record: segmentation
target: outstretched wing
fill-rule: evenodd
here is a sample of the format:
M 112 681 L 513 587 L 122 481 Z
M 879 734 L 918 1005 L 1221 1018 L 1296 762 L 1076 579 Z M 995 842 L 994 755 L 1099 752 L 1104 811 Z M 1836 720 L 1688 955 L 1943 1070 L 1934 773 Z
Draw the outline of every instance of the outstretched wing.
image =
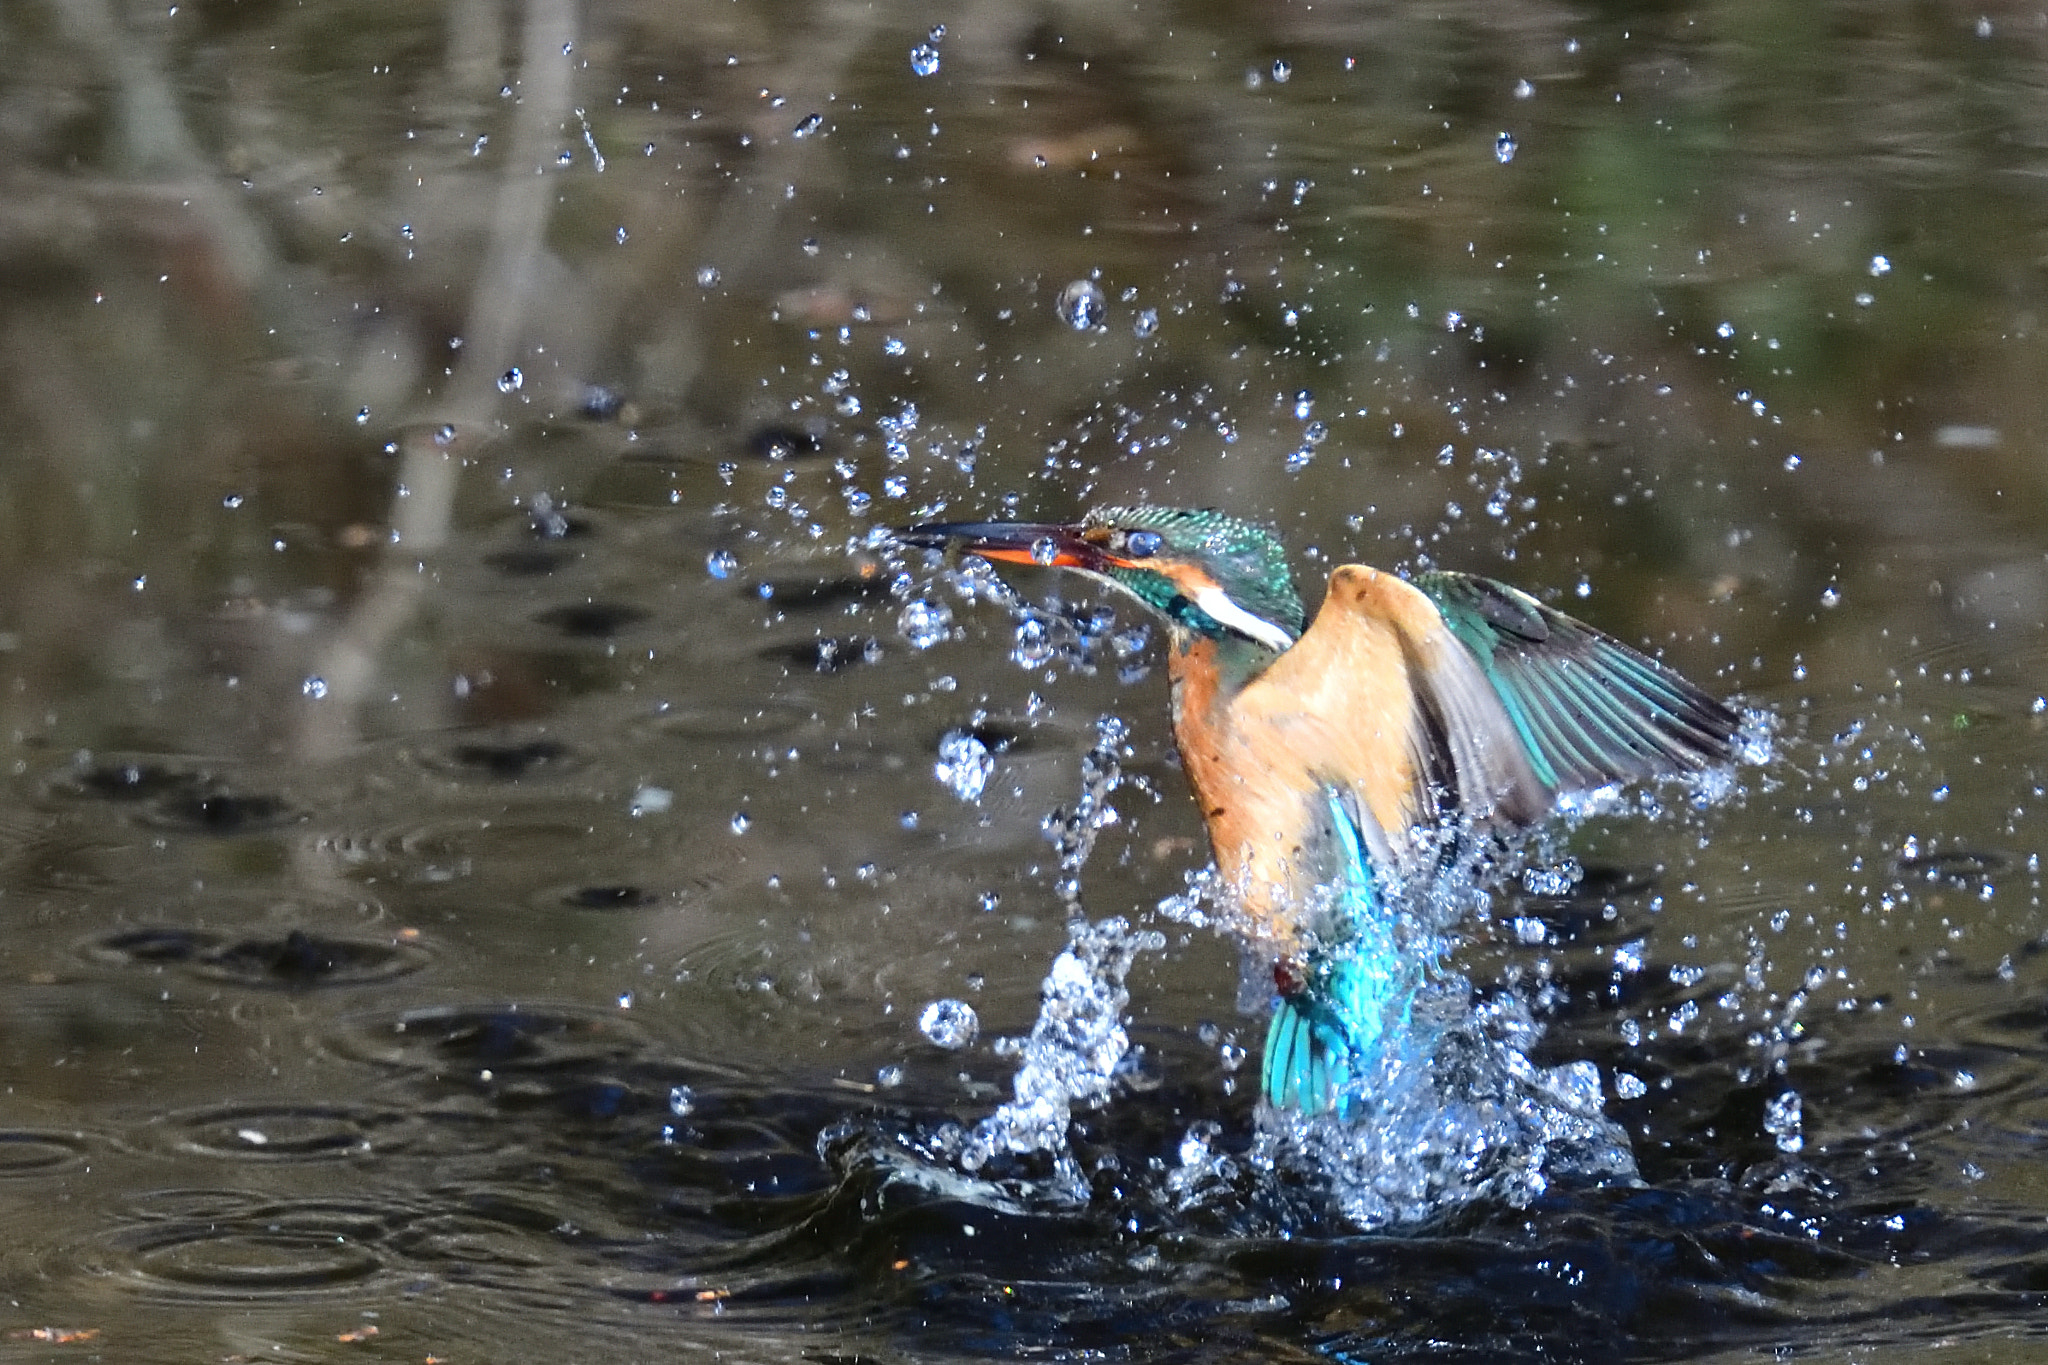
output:
M 1479 666 L 1515 730 L 1539 780 L 1554 791 L 1588 790 L 1611 783 L 1690 772 L 1728 759 L 1740 718 L 1730 709 L 1665 666 L 1516 589 L 1479 576 L 1442 572 L 1419 576 L 1415 585 L 1435 604 L 1448 628 Z
M 1449 628 L 1429 597 L 1395 575 L 1355 564 L 1334 571 L 1324 603 L 1304 635 L 1240 693 L 1232 705 L 1233 724 L 1259 762 L 1277 766 L 1279 759 L 1306 781 L 1339 784 L 1356 793 L 1369 854 L 1377 867 L 1412 873 L 1422 847 L 1408 837 L 1411 828 L 1432 826 L 1452 814 L 1482 822 L 1533 823 L 1549 810 L 1553 791 L 1532 765 L 1514 725 L 1473 653 Z

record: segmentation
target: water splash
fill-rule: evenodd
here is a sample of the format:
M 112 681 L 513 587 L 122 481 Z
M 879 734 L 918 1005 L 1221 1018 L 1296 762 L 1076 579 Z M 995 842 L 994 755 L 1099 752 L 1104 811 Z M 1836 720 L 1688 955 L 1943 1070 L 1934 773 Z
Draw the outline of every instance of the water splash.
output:
M 1082 759 L 1082 790 L 1071 811 L 1055 812 L 1048 822 L 1059 855 L 1061 875 L 1056 888 L 1072 913 L 1080 913 L 1080 870 L 1089 857 L 1101 829 L 1117 823 L 1118 816 L 1108 799 L 1121 782 L 1121 760 L 1130 753 L 1127 724 L 1115 716 L 1103 716 L 1097 720 L 1097 741 Z
M 1068 1131 L 1074 1109 L 1098 1107 L 1109 1099 L 1117 1072 L 1130 1047 L 1124 1016 L 1130 1000 L 1125 978 L 1139 952 L 1163 950 L 1165 937 L 1156 931 L 1133 931 L 1124 919 L 1114 918 L 1095 923 L 1080 920 L 1070 924 L 1068 946 L 1054 962 L 1042 985 L 1040 1010 L 1029 1037 L 1007 1045 L 1021 1060 L 1012 1084 L 1013 1098 L 969 1131 L 956 1156 L 960 1167 L 978 1173 L 999 1155 L 1049 1155 L 1053 1173 L 1039 1192 L 1062 1202 L 1086 1203 L 1090 1189 L 1068 1146 Z
M 1361 1063 L 1346 1115 L 1309 1117 L 1260 1103 L 1253 1132 L 1225 1140 L 1230 1124 L 1188 1127 L 1177 1155 L 1123 1179 L 1126 1194 L 1166 1209 L 1283 1230 L 1331 1218 L 1365 1229 L 1428 1223 L 1473 1206 L 1525 1208 L 1559 1186 L 1640 1183 L 1627 1132 L 1606 1115 L 1601 1069 L 1588 1060 L 1545 1066 L 1534 1059 L 1544 1032 L 1533 1011 L 1551 1004 L 1544 972 L 1525 985 L 1516 969 L 1481 991 L 1449 965 L 1451 951 L 1511 895 L 1573 895 L 1585 870 L 1541 831 L 1526 850 L 1443 831 L 1420 831 L 1432 850 L 1467 850 L 1417 885 L 1387 887 L 1402 957 L 1424 964 L 1411 1006 L 1380 1055 Z M 1164 949 L 1164 935 L 1134 930 L 1123 918 L 1092 922 L 1082 913 L 1080 876 L 1102 830 L 1119 821 L 1112 799 L 1131 751 L 1125 722 L 1105 715 L 1083 763 L 1078 798 L 1044 822 L 1058 853 L 1057 890 L 1070 915 L 1069 942 L 1044 978 L 1039 1012 L 1028 1038 L 999 1041 L 996 1054 L 1017 1059 L 1010 1100 L 970 1129 L 953 1125 L 888 1139 L 893 1164 L 937 1162 L 956 1197 L 1074 1206 L 1091 1203 L 1089 1142 L 1074 1130 L 1075 1113 L 1108 1104 L 1129 1068 L 1127 972 L 1140 951 Z M 991 576 L 958 573 L 940 580 L 964 600 L 1000 599 L 1019 620 L 1018 663 L 1090 671 L 1114 633 L 1114 617 L 1024 603 Z M 1157 906 L 1168 921 L 1220 930 L 1247 945 L 1239 1004 L 1261 1027 L 1272 1003 L 1274 975 L 1234 895 L 1211 869 Z M 1555 831 L 1607 812 L 1661 816 L 1719 802 L 1734 788 L 1734 773 L 1717 771 L 1692 781 L 1689 800 L 1666 807 L 1658 797 L 1605 788 L 1567 803 Z M 1739 764 L 1763 761 L 1773 750 L 1770 717 L 1751 715 L 1738 742 Z M 1550 932 L 1540 916 L 1501 920 L 1528 947 L 1548 947 Z M 1643 969 L 1638 943 L 1615 952 L 1615 971 Z M 1511 487 L 1518 470 L 1486 466 L 1490 492 Z M 1212 1043 L 1245 1059 L 1244 1041 L 1218 1028 Z M 1616 1091 L 1645 1089 L 1641 1077 L 1616 1075 Z
M 1107 1103 L 1130 1048 L 1125 1016 L 1130 1001 L 1125 979 L 1139 952 L 1164 949 L 1164 934 L 1135 930 L 1121 917 L 1092 923 L 1081 914 L 1079 877 L 1100 830 L 1116 820 L 1108 799 L 1121 781 L 1121 763 L 1129 753 L 1127 725 L 1115 716 L 1098 719 L 1096 742 L 1083 758 L 1081 791 L 1070 812 L 1058 812 L 1048 821 L 1060 856 L 1059 892 L 1071 911 L 1067 944 L 1042 981 L 1039 1013 L 1027 1038 L 998 1040 L 995 1051 L 1018 1059 L 1010 1100 L 967 1131 L 949 1127 L 922 1144 L 927 1154 L 973 1176 L 1001 1157 L 1042 1157 L 1049 1160 L 1049 1175 L 1026 1182 L 1004 1181 L 1005 1197 L 1027 1197 L 1071 1205 L 1086 1204 L 1090 1188 L 1068 1141 L 1073 1112 Z M 918 1024 L 926 1036 L 941 1046 L 960 1047 L 972 1041 L 979 1023 L 965 1002 L 949 1000 L 928 1004 Z
M 1322 1188 L 1344 1220 L 1364 1230 L 1424 1222 L 1477 1202 L 1526 1207 L 1561 1181 L 1577 1184 L 1636 1184 L 1639 1178 L 1626 1133 L 1605 1115 L 1600 1072 L 1589 1060 L 1541 1067 L 1530 1059 L 1543 1031 L 1519 996 L 1506 993 L 1475 1003 L 1467 980 L 1447 973 L 1418 994 L 1406 1033 L 1363 1078 L 1359 1101 L 1346 1119 L 1261 1109 L 1259 1134 L 1246 1161 L 1262 1175 L 1306 1178 Z

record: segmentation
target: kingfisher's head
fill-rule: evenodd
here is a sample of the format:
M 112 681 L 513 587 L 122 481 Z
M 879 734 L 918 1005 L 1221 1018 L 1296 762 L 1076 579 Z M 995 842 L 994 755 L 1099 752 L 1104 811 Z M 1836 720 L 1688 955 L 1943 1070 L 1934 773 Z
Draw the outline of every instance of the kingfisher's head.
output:
M 1264 528 L 1217 511 L 1143 507 L 1097 507 L 1076 524 L 983 522 L 923 524 L 897 532 L 899 541 L 928 548 L 956 547 L 990 560 L 1074 569 L 1118 587 L 1167 620 L 1173 631 L 1218 640 L 1246 639 L 1276 654 L 1290 647 L 1304 629 L 1304 613 L 1279 541 Z

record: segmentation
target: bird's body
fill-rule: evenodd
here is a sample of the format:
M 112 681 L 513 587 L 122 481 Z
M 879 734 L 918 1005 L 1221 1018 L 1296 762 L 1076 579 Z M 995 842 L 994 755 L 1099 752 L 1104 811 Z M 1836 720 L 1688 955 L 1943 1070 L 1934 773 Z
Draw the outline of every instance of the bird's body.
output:
M 1430 965 L 1407 956 L 1391 926 L 1390 897 L 1427 883 L 1457 839 L 1541 821 L 1562 793 L 1701 768 L 1727 759 L 1737 716 L 1665 667 L 1511 588 L 1476 576 L 1436 572 L 1411 581 L 1358 564 L 1337 567 L 1317 618 L 1307 628 L 1278 544 L 1263 530 L 1217 512 L 1102 508 L 1074 526 L 979 522 L 911 528 L 902 538 L 931 547 L 953 544 L 989 559 L 1075 568 L 1127 590 L 1168 621 L 1174 733 L 1222 878 L 1239 905 L 1247 934 L 1276 957 L 1281 1000 L 1267 1039 L 1264 1085 L 1270 1103 L 1312 1112 L 1346 1105 L 1350 1083 L 1404 1016 Z
M 1540 815 L 1527 765 L 1511 745 L 1474 750 L 1458 716 L 1437 721 L 1426 706 L 1431 693 L 1485 686 L 1426 598 L 1401 578 L 1349 564 L 1337 570 L 1317 624 L 1249 679 L 1232 688 L 1216 657 L 1234 645 L 1195 636 L 1169 646 L 1176 741 L 1206 822 L 1219 869 L 1257 933 L 1283 954 L 1298 947 L 1300 907 L 1333 869 L 1326 865 L 1329 817 L 1322 795 L 1326 784 L 1351 792 L 1370 863 L 1386 877 L 1411 873 L 1441 815 L 1450 777 L 1466 778 L 1465 793 L 1521 823 Z M 1439 772 L 1431 741 L 1441 734 L 1467 763 L 1465 774 Z

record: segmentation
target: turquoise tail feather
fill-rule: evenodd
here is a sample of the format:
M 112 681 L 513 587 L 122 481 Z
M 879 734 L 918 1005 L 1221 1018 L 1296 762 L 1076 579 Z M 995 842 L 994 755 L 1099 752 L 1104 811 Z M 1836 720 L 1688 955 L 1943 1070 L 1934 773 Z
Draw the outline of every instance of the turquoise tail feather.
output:
M 1335 1111 L 1341 1118 L 1353 1105 L 1352 1081 L 1371 1072 L 1406 1030 L 1415 994 L 1423 979 L 1423 963 L 1404 953 L 1396 932 L 1396 918 L 1384 899 L 1368 859 L 1358 816 L 1345 796 L 1333 789 L 1326 791 L 1336 868 L 1327 927 L 1304 966 L 1304 979 L 1292 983 L 1270 1021 L 1262 1065 L 1262 1090 L 1269 1105 L 1312 1115 Z
M 1262 1083 L 1266 1101 L 1278 1109 L 1294 1109 L 1312 1115 L 1336 1109 L 1341 1116 L 1350 1107 L 1346 1090 L 1352 1077 L 1353 1040 L 1343 1021 L 1324 1003 L 1305 995 L 1281 999 L 1270 1022 L 1263 1062 Z

